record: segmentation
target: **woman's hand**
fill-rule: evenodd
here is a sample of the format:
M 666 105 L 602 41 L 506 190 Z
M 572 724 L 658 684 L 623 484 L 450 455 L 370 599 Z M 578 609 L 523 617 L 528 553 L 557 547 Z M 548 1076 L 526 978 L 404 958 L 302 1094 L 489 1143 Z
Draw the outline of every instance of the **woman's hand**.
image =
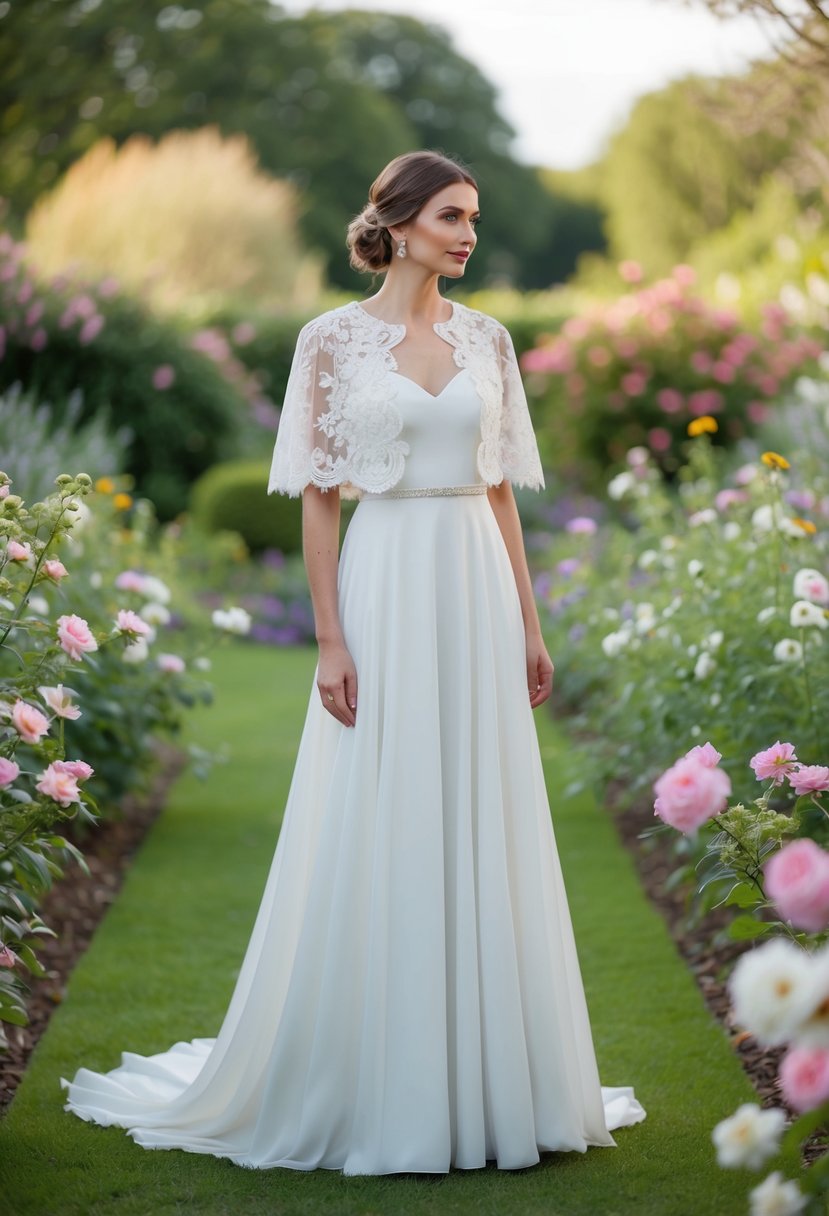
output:
M 526 643 L 526 657 L 528 685 L 531 709 L 535 709 L 546 701 L 550 697 L 552 690 L 554 667 L 540 634 L 532 634 L 527 636 Z
M 320 643 L 317 685 L 324 708 L 343 724 L 354 727 L 356 719 L 357 687 L 357 672 L 352 658 L 344 643 Z

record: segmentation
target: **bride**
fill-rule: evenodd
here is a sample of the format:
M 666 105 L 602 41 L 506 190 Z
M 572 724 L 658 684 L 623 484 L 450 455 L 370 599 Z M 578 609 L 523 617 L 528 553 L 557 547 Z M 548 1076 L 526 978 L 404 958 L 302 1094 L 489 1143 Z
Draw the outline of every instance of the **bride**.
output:
M 509 333 L 496 320 L 439 294 L 440 278 L 461 280 L 478 241 L 479 201 L 476 182 L 465 166 L 431 151 L 399 156 L 382 170 L 347 234 L 353 266 L 385 276 L 375 295 L 328 311 L 305 325 L 299 336 L 274 451 L 269 490 L 302 497 L 303 549 L 314 610 L 319 656 L 279 838 L 232 999 L 215 1038 L 186 1040 L 147 1058 L 124 1050 L 121 1065 L 102 1075 L 81 1067 L 69 1082 L 66 1109 L 87 1120 L 124 1127 L 140 1146 L 217 1155 L 249 1168 L 334 1169 L 350 1175 L 532 1166 L 541 1154 L 617 1145 L 610 1131 L 646 1117 L 630 1086 L 601 1086 L 532 713 L 552 695 L 553 667 L 541 634 L 512 486 L 544 487 L 537 447 Z M 341 496 L 360 499 L 339 548 Z

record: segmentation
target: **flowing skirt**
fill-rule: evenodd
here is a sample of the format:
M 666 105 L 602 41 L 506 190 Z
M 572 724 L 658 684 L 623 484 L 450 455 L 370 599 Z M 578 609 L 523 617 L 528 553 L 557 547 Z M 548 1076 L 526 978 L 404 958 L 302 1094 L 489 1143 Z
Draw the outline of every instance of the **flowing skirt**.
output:
M 348 1174 L 445 1173 L 451 1168 L 523 1168 L 538 1162 L 541 1151 L 586 1151 L 588 1146 L 616 1146 L 611 1130 L 646 1117 L 630 1086 L 600 1086 L 585 998 L 528 694 L 523 621 L 508 553 L 486 495 L 362 500 L 345 534 L 338 575 L 340 619 L 358 674 L 356 727 L 344 727 L 325 710 L 313 685 L 276 851 L 235 989 L 217 1038 L 196 1039 L 147 1057 L 124 1051 L 121 1066 L 103 1075 L 80 1067 L 68 1089 L 66 1109 L 91 1122 L 123 1126 L 140 1146 L 214 1154 L 251 1168 L 336 1169 Z

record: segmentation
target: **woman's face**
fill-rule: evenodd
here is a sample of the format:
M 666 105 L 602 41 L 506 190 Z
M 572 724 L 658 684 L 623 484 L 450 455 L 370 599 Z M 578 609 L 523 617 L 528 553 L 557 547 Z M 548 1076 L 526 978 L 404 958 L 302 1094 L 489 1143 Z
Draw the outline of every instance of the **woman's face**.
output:
M 477 191 L 465 181 L 449 185 L 431 197 L 412 221 L 391 230 L 393 236 L 398 240 L 403 236 L 406 240 L 406 253 L 411 265 L 420 265 L 432 273 L 449 277 L 460 278 L 464 274 L 466 262 L 476 243 L 476 226 L 480 216 Z

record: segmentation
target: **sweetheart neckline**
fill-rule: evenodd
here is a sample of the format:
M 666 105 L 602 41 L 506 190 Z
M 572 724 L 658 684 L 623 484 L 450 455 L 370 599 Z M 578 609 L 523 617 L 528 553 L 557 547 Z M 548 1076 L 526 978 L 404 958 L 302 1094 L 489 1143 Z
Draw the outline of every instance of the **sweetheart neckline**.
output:
M 393 374 L 405 380 L 434 400 L 438 400 L 463 373 L 466 369 L 462 368 L 452 377 L 438 394 L 434 394 L 430 392 L 417 382 L 398 370 L 392 369 Z

